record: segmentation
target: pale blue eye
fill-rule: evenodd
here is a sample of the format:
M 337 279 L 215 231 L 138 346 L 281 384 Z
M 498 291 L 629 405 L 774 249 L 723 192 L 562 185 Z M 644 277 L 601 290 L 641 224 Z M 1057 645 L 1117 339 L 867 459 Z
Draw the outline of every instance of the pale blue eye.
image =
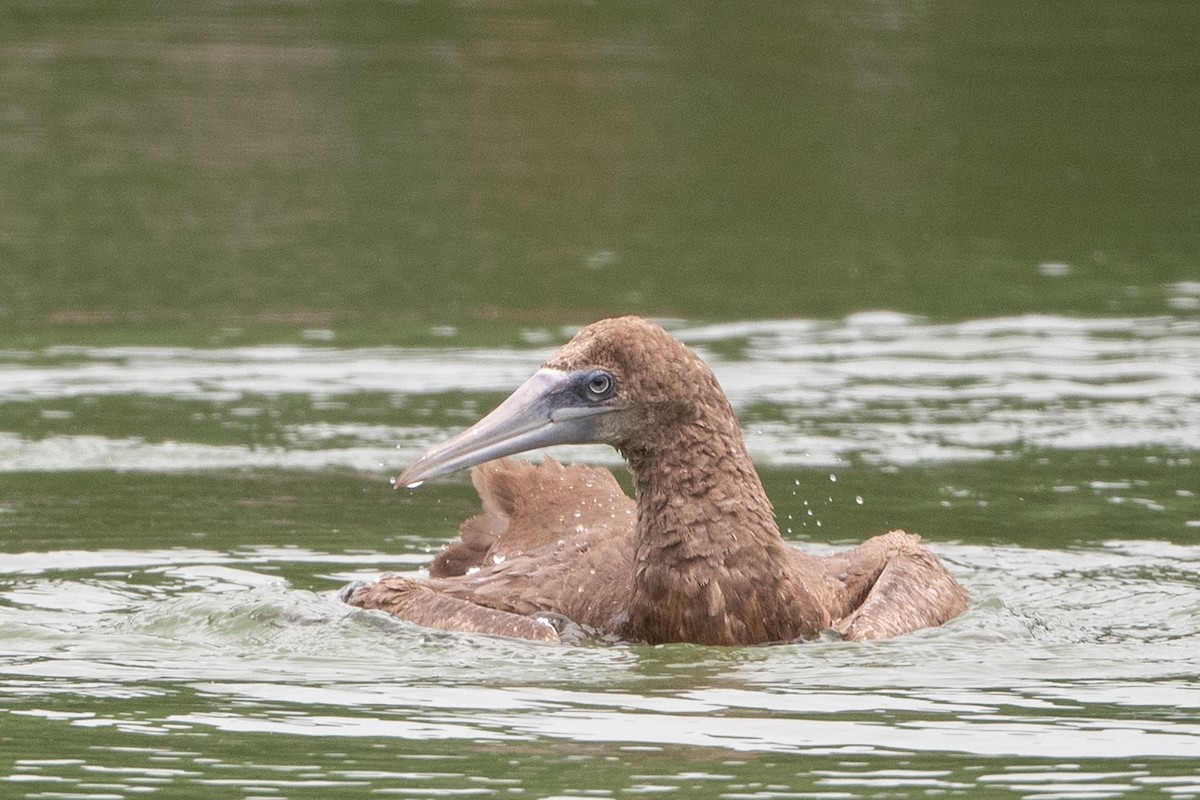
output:
M 609 373 L 602 371 L 596 371 L 589 376 L 586 386 L 588 395 L 594 399 L 602 399 L 611 394 L 614 384 L 614 379 Z

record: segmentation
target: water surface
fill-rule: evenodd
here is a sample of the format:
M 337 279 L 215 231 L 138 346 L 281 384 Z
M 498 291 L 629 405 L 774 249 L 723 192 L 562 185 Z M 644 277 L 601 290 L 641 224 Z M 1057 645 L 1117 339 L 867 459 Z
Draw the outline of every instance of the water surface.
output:
M 1200 513 L 1193 476 L 1200 376 L 1200 327 L 1173 318 L 1078 320 L 1030 317 L 935 325 L 900 315 L 871 314 L 832 323 L 788 322 L 671 326 L 710 360 L 741 415 L 787 539 L 819 554 L 897 525 L 921 532 L 973 593 L 970 611 L 945 627 L 889 641 L 748 648 L 553 646 L 431 631 L 346 607 L 335 598 L 339 586 L 389 570 L 419 572 L 478 502 L 460 477 L 396 493 L 386 477 L 427 444 L 468 423 L 534 368 L 563 330 L 527 330 L 525 346 L 495 349 L 339 349 L 313 346 L 224 348 L 70 347 L 3 354 L 5 496 L 0 509 L 0 693 L 5 703 L 0 772 L 19 796 L 126 796 L 154 790 L 195 795 L 360 796 L 365 793 L 598 796 L 685 793 L 722 798 L 954 793 L 1048 796 L 1199 795 L 1200 702 L 1195 655 L 1200 651 Z M 614 461 L 602 448 L 561 448 L 559 457 Z M 26 743 L 53 740 L 53 757 L 43 758 Z
M 629 311 L 698 319 L 829 318 L 877 307 L 953 320 L 1037 312 L 1138 316 L 1196 304 L 1169 287 L 1200 278 L 1200 156 L 1197 151 L 1200 7 L 1188 1 L 1105 0 L 1082 7 L 1032 2 L 763 3 L 750 15 L 737 5 L 646 3 L 374 3 L 363 9 L 336 4 L 128 2 L 90 5 L 38 0 L 7 3 L 0 38 L 0 338 L 61 341 L 64 331 L 162 342 L 203 341 L 224 326 L 275 337 L 327 326 L 378 345 L 457 321 L 489 337 L 500 323 L 573 322 Z
M 640 3 L 10 2 L 0 7 L 0 796 L 26 798 L 636 797 L 1195 797 L 1200 795 L 1200 500 L 1200 226 L 1199 4 L 1194 2 L 762 2 L 755 7 Z M 753 648 L 547 646 L 423 630 L 339 604 L 338 587 L 391 569 L 418 573 L 479 504 L 462 476 L 395 493 L 387 481 L 411 456 L 490 409 L 581 323 L 631 311 L 661 319 L 712 363 L 739 414 L 787 539 L 818 553 L 896 526 L 919 531 L 973 592 L 971 610 L 950 625 L 888 642 Z M 565 448 L 558 457 L 620 466 L 604 448 Z

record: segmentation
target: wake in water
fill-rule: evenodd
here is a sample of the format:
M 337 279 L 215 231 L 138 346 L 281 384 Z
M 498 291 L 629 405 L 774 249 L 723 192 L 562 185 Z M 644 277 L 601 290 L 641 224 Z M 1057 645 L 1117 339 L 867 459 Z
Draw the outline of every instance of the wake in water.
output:
M 1200 646 L 1200 621 L 1193 601 L 1200 586 L 1200 546 L 1138 541 L 1062 550 L 944 544 L 937 548 L 974 591 L 974 605 L 964 616 L 941 628 L 873 644 L 824 642 L 762 648 L 553 646 L 421 629 L 380 615 L 351 611 L 326 592 L 299 591 L 277 577 L 279 571 L 313 570 L 336 582 L 356 575 L 337 554 L 298 550 L 228 555 L 217 565 L 201 551 L 180 555 L 174 567 L 157 566 L 153 553 L 139 571 L 136 552 L 124 554 L 130 580 L 113 577 L 114 555 L 79 553 L 0 572 L 0 694 L 47 702 L 67 680 L 75 693 L 100 699 L 126 696 L 138 687 L 192 684 L 230 710 L 138 719 L 141 726 L 208 728 L 328 735 L 523 740 L 526 736 L 770 751 L 855 747 L 867 752 L 920 749 L 997 756 L 1040 756 L 1049 746 L 1062 757 L 1187 755 L 1200 746 L 1200 729 L 1183 719 L 1164 718 L 1161 710 L 1200 712 L 1193 655 Z M 855 721 L 868 711 L 887 714 L 872 721 Z M 1123 720 L 1112 726 L 1113 708 Z

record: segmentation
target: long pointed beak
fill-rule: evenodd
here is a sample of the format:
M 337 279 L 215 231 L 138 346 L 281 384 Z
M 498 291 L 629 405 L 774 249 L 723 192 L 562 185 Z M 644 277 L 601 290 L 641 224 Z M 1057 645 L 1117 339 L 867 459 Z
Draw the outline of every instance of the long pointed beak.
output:
M 395 480 L 395 485 L 413 488 L 422 482 L 494 459 L 552 445 L 590 443 L 606 440 L 598 417 L 617 410 L 619 406 L 591 404 L 577 391 L 581 373 L 544 368 L 539 370 L 493 411 L 473 426 L 427 451 L 408 466 Z

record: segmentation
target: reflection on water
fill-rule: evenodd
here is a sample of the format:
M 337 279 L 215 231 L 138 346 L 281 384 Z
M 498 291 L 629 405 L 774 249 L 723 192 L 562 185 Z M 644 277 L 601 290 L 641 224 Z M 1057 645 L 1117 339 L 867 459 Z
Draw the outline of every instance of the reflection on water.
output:
M 744 423 L 751 451 L 760 462 L 775 465 L 844 465 L 852 458 L 893 465 L 936 461 L 993 459 L 1021 449 L 1075 450 L 1102 447 L 1190 449 L 1200 440 L 1200 323 L 1169 318 L 1080 320 L 1058 317 L 1029 317 L 936 325 L 896 314 L 859 314 L 837 323 L 775 321 L 677 328 L 676 333 L 709 359 Z M 59 347 L 40 352 L 0 353 L 4 403 L 0 413 L 25 423 L 37 408 L 36 436 L 0 433 L 0 470 L 140 469 L 153 471 L 253 467 L 312 468 L 337 465 L 377 471 L 393 469 L 451 428 L 463 426 L 488 408 L 488 401 L 458 396 L 507 392 L 522 382 L 546 356 L 549 349 L 335 349 L 293 346 L 225 349 Z M 180 414 L 192 419 L 200 441 L 177 441 Z M 139 413 L 128 408 L 136 397 L 167 401 Z M 613 459 L 609 452 L 591 447 L 580 455 Z M 122 431 L 112 420 L 121 414 L 130 417 Z M 221 430 L 238 445 L 214 442 Z M 117 428 L 102 436 L 101 423 Z

